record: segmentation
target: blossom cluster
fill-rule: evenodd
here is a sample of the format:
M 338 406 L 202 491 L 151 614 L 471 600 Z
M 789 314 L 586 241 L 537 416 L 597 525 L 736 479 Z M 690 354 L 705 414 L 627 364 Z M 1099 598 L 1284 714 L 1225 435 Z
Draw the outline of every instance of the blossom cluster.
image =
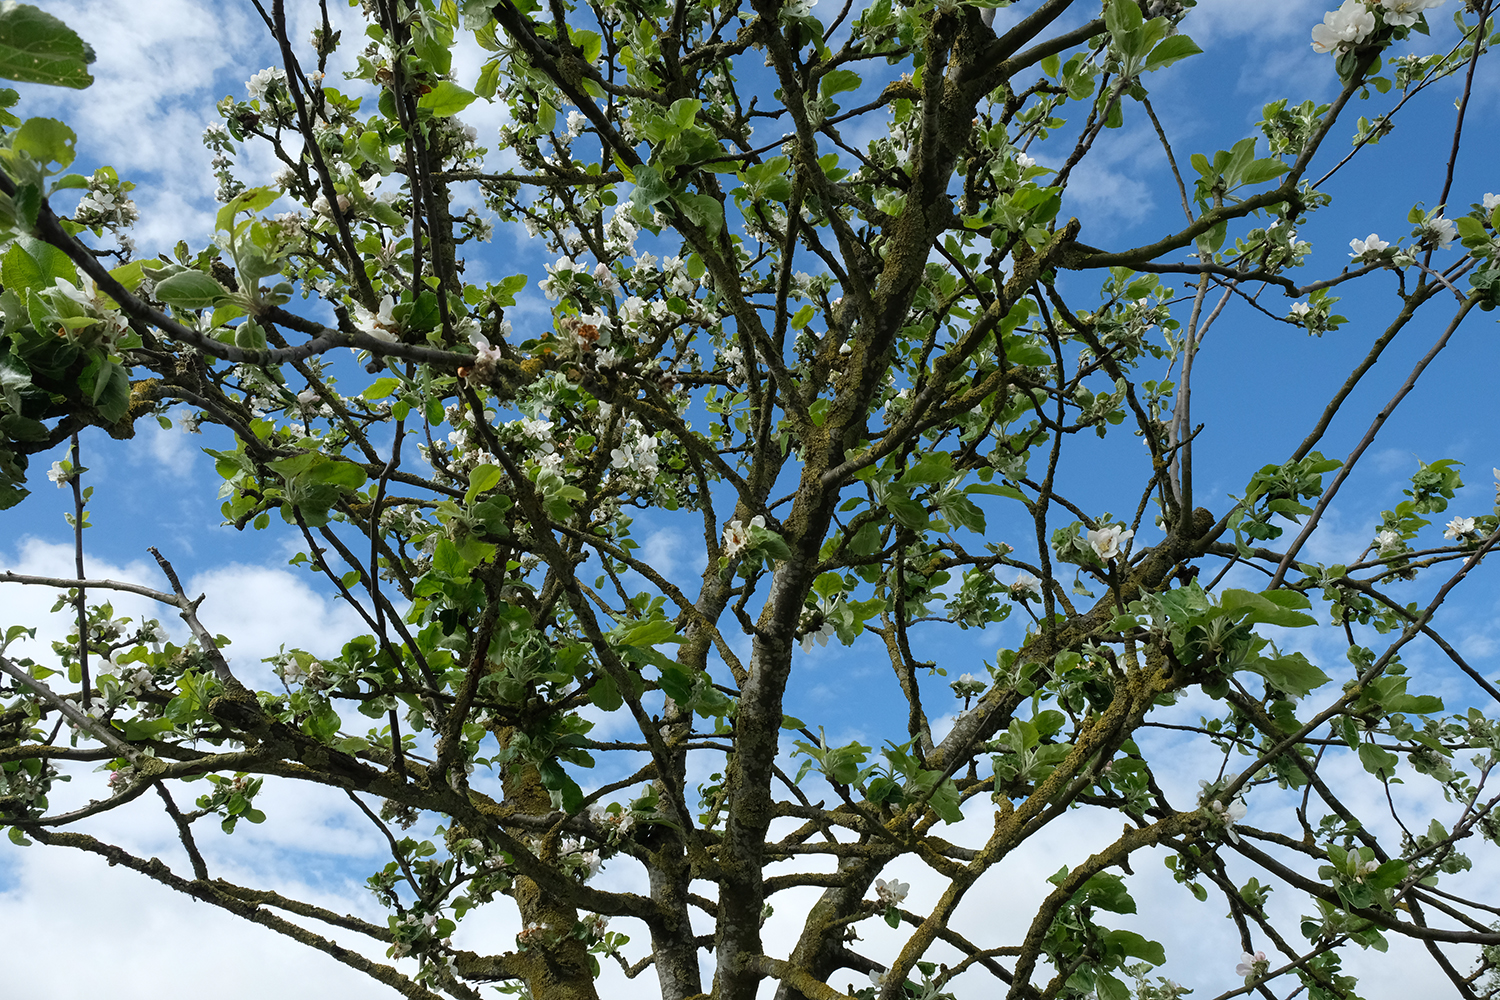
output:
M 1412 27 L 1422 17 L 1425 10 L 1439 6 L 1443 0 L 1345 0 L 1338 9 L 1324 14 L 1323 22 L 1312 28 L 1312 47 L 1318 53 L 1335 53 L 1351 51 L 1367 40 L 1377 30 L 1377 13 L 1388 27 Z
M 723 547 L 722 552 L 723 558 L 730 560 L 735 558 L 748 547 L 751 541 L 750 527 L 765 527 L 765 516 L 758 515 L 750 520 L 749 527 L 738 519 L 731 521 L 723 530 Z
M 1226 835 L 1231 842 L 1238 843 L 1238 834 L 1232 827 L 1247 815 L 1248 808 L 1241 794 L 1236 794 L 1232 801 L 1226 804 L 1219 795 L 1220 783 L 1211 784 L 1205 780 L 1200 780 L 1200 809 L 1211 819 L 1222 826 Z
M 648 481 L 658 473 L 658 439 L 653 435 L 647 434 L 640 424 L 631 419 L 626 422 L 620 446 L 611 450 L 611 464 L 616 469 L 639 475 Z

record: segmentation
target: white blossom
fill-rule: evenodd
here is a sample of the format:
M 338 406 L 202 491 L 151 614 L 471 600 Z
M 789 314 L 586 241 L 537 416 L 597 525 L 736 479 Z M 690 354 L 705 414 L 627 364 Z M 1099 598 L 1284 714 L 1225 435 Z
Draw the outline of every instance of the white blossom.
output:
M 1483 208 L 1487 212 L 1491 212 L 1500 206 L 1500 195 L 1492 193 L 1484 193 L 1482 201 Z
M 71 471 L 64 467 L 63 461 L 57 461 L 52 464 L 50 469 L 47 474 L 47 478 L 55 483 L 59 489 L 71 482 L 73 477 Z
M 882 879 L 876 879 L 874 885 L 877 896 L 880 902 L 887 906 L 896 906 L 905 899 L 909 891 L 910 885 L 893 879 L 888 882 Z
M 1378 554 L 1383 555 L 1395 551 L 1399 547 L 1401 540 L 1400 534 L 1393 530 L 1386 529 L 1378 532 L 1375 539 Z
M 1312 46 L 1316 52 L 1325 53 L 1352 49 L 1370 35 L 1376 29 L 1375 15 L 1359 0 L 1345 0 L 1339 9 L 1325 13 L 1323 22 L 1312 29 Z
M 1017 152 L 1015 159 L 1017 164 L 1023 171 L 1036 165 L 1036 160 L 1025 153 Z
M 1030 597 L 1040 598 L 1042 591 L 1041 581 L 1029 573 L 1022 571 L 1010 586 L 1010 592 L 1012 597 L 1023 599 Z
M 607 264 L 599 262 L 594 269 L 593 276 L 595 283 L 611 292 L 619 291 L 621 285 L 611 269 Z
M 1446 248 L 1458 237 L 1456 223 L 1439 214 L 1427 221 L 1424 226 L 1427 238 L 1436 243 L 1439 248 Z
M 1446 526 L 1444 537 L 1450 539 L 1458 539 L 1475 531 L 1475 517 L 1454 517 Z
M 1361 260 L 1367 257 L 1375 257 L 1382 251 L 1389 247 L 1389 243 L 1380 239 L 1377 234 L 1371 233 L 1365 240 L 1355 239 L 1350 241 L 1351 252 L 1350 257 L 1356 260 Z
M 805 633 L 800 640 L 804 652 L 810 651 L 815 641 L 820 646 L 826 646 L 830 638 L 836 637 L 836 628 L 832 622 L 825 621 L 819 629 Z
M 1424 10 L 1440 6 L 1443 0 L 1381 0 L 1386 25 L 1410 27 L 1420 19 Z
M 750 541 L 749 527 L 765 527 L 765 516 L 755 515 L 747 526 L 737 519 L 729 523 L 723 530 L 723 556 L 727 559 L 733 559 L 749 545 Z
M 1262 975 L 1268 965 L 1268 959 L 1263 951 L 1258 951 L 1253 954 L 1249 953 L 1243 953 L 1241 962 L 1236 966 L 1236 974 L 1245 978 Z
M 1231 842 L 1238 843 L 1239 838 L 1233 826 L 1247 815 L 1248 808 L 1241 795 L 1237 794 L 1231 802 L 1227 805 L 1217 797 L 1218 785 L 1211 785 L 1206 781 L 1200 780 L 1200 803 L 1224 826 L 1225 832 Z
M 246 83 L 248 95 L 251 100 L 265 100 L 272 87 L 279 84 L 281 88 L 285 89 L 287 82 L 286 72 L 280 67 L 269 67 L 254 74 Z
M 362 331 L 377 339 L 389 342 L 396 342 L 400 327 L 393 315 L 394 301 L 391 295 L 382 296 L 377 313 L 373 313 L 357 303 L 354 308 L 355 314 L 355 325 Z
M 561 295 L 561 283 L 569 279 L 577 268 L 571 258 L 565 255 L 561 257 L 553 264 L 544 266 L 549 276 L 539 282 L 538 286 L 550 301 L 557 301 Z
M 1298 302 L 1291 305 L 1290 310 L 1290 315 L 1299 320 L 1305 319 L 1312 311 L 1311 305 L 1306 302 Z
M 612 464 L 614 468 L 637 473 L 648 479 L 655 476 L 658 472 L 657 457 L 658 441 L 654 436 L 646 435 L 641 427 L 632 421 L 627 425 L 625 435 L 619 447 L 612 449 L 611 454 Z
M 1113 559 L 1120 555 L 1120 544 L 1133 537 L 1133 530 L 1126 530 L 1123 525 L 1115 525 L 1097 529 L 1089 529 L 1087 533 L 1087 539 L 1090 545 L 1101 558 L 1106 560 Z

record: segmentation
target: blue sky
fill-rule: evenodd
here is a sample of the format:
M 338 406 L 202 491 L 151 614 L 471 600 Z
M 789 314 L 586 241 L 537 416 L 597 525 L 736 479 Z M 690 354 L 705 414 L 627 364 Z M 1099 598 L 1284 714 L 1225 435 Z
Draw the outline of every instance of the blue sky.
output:
M 61 116 L 79 132 L 79 168 L 107 162 L 138 184 L 138 243 L 145 254 L 206 240 L 215 208 L 209 155 L 197 140 L 217 101 L 274 59 L 252 7 L 239 2 L 81 0 L 43 4 L 91 41 L 99 55 L 95 87 L 80 94 L 23 87 L 21 114 Z M 279 525 L 258 534 L 218 526 L 217 476 L 199 448 L 225 446 L 211 431 L 197 438 L 142 422 L 130 443 L 87 434 L 84 459 L 96 496 L 89 546 L 90 574 L 157 583 L 144 547 L 156 544 L 207 601 L 209 627 L 233 637 L 236 668 L 251 678 L 280 643 L 321 652 L 356 631 L 352 614 L 331 601 L 314 575 L 286 565 L 294 539 Z M 128 998 L 160 988 L 190 989 L 255 953 L 267 957 L 216 991 L 231 1000 L 287 988 L 299 996 L 321 987 L 353 998 L 391 995 L 330 962 L 147 886 L 138 878 L 37 848 L 22 853 L 0 848 L 0 918 L 16 930 L 11 953 L 38 956 L 20 975 L 28 996 L 75 997 L 78 983 L 58 970 L 69 937 L 82 937 Z M 1211 331 L 1198 361 L 1194 417 L 1207 425 L 1195 452 L 1200 501 L 1221 514 L 1254 468 L 1290 453 L 1394 306 L 1394 277 L 1357 282 L 1338 308 L 1351 322 L 1320 339 L 1232 308 Z M 1277 98 L 1327 100 L 1338 90 L 1331 59 L 1311 52 L 1307 34 L 1325 6 L 1300 0 L 1205 0 L 1183 26 L 1207 52 L 1147 79 L 1155 109 L 1167 127 L 1179 164 L 1253 134 L 1262 104 Z M 1418 458 L 1463 460 L 1469 485 L 1453 506 L 1460 514 L 1486 511 L 1499 458 L 1500 395 L 1491 386 L 1500 354 L 1490 316 L 1475 316 L 1396 415 L 1330 512 L 1308 554 L 1329 563 L 1353 558 L 1370 541 L 1380 511 L 1393 505 Z M 280 789 L 265 806 L 273 821 L 210 847 L 210 863 L 344 910 L 374 914 L 374 901 L 357 883 L 382 862 L 379 844 L 344 803 L 301 790 Z M 1436 203 L 1448 155 L 1454 114 L 1446 98 L 1398 119 L 1395 135 L 1358 156 L 1329 188 L 1338 197 L 1300 233 L 1316 247 L 1307 273 L 1321 277 L 1348 262 L 1348 240 L 1375 232 L 1394 243 L 1415 200 Z M 1177 195 L 1149 121 L 1128 113 L 1125 128 L 1107 133 L 1072 183 L 1063 211 L 1085 221 L 1081 241 L 1110 248 L 1150 242 L 1178 225 Z M 873 666 L 867 648 L 830 645 L 802 657 L 787 710 L 841 738 L 873 743 L 904 728 L 893 677 Z M 58 454 L 34 459 L 33 496 L 0 516 L 0 566 L 70 575 L 69 496 L 41 476 Z M 1110 437 L 1066 470 L 1059 489 L 1086 507 L 1128 515 L 1147 455 Z M 1331 428 L 1321 450 L 1341 458 L 1440 331 L 1424 319 L 1401 336 Z M 1489 66 L 1477 79 L 1449 214 L 1500 188 L 1496 129 L 1500 81 Z M 1019 643 L 1023 621 L 1016 615 L 996 629 L 916 632 L 917 654 L 941 661 L 952 676 L 981 670 L 998 648 Z M 653 515 L 637 520 L 637 539 L 681 580 L 692 580 L 703 564 L 697 520 Z M 1016 863 L 1038 877 L 1013 885 L 1012 908 L 1022 913 L 1042 878 L 1100 836 L 1080 820 Z M 1453 638 L 1483 671 L 1494 676 L 1495 588 L 1482 580 L 1461 606 L 1472 624 Z M 502 230 L 469 276 L 542 272 L 538 244 Z M 142 809 L 98 826 L 142 851 L 176 857 L 169 833 Z M 1183 895 L 1168 888 L 1143 898 L 1143 920 L 1189 949 L 1201 928 L 1176 916 Z M 1209 996 L 1231 983 L 1233 943 L 1213 962 L 1189 960 L 1174 974 Z M 51 600 L 10 590 L 0 596 L 0 624 L 35 621 Z M 503 114 L 480 103 L 465 114 L 500 167 L 507 161 L 494 136 Z M 1451 1 L 1432 18 L 1434 35 L 1409 47 L 1424 54 L 1452 44 Z M 958 708 L 941 677 L 923 687 L 934 719 Z M 240 159 L 248 183 L 269 181 L 273 165 L 253 151 Z M 483 917 L 463 933 L 505 941 L 507 917 Z M 1401 997 L 1415 983 L 1398 970 L 1369 997 Z M 546 315 L 534 283 L 512 321 Z M 994 899 L 971 903 L 974 920 L 1005 922 Z M 614 983 L 612 997 L 651 996 L 651 985 Z M 474 76 L 479 56 L 465 49 L 456 61 L 460 80 Z M 1066 277 L 1066 288 L 1083 298 L 1090 275 Z M 311 18 L 313 4 L 289 4 L 293 18 Z M 1284 314 L 1291 301 L 1268 294 L 1268 309 Z M 167 941 L 188 942 L 169 962 L 162 952 Z M 1203 775 L 1181 772 L 1182 796 Z M 82 913 L 63 902 L 88 894 Z M 996 522 L 996 541 L 1018 527 Z M 1367 104 L 1381 111 L 1391 102 L 1376 95 Z M 626 888 L 634 875 L 605 873 Z M 1417 651 L 1410 660 L 1443 668 Z M 773 926 L 773 943 L 791 932 Z

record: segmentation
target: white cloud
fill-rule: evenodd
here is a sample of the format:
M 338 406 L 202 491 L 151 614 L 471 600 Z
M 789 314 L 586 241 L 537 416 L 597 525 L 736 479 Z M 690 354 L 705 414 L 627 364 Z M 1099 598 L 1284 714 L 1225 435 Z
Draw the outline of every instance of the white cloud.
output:
M 23 641 L 13 648 L 13 654 L 41 660 L 50 656 L 50 642 L 65 640 L 72 623 L 71 612 L 65 610 L 53 615 L 51 608 L 61 592 L 50 588 L 5 584 L 0 586 L 0 629 L 15 623 L 38 627 L 36 639 Z M 75 578 L 74 547 L 70 544 L 54 543 L 27 536 L 16 542 L 10 550 L 0 550 L 3 568 L 25 575 Z M 91 578 L 135 583 L 156 589 L 165 589 L 158 567 L 139 560 L 123 566 L 85 555 L 85 573 Z M 111 592 L 107 597 L 118 615 L 130 615 L 138 620 L 143 617 L 159 617 L 164 625 L 181 633 L 182 628 L 173 611 L 143 597 Z M 90 592 L 90 600 L 106 600 L 104 592 Z
M 226 652 L 237 675 L 249 686 L 274 684 L 269 668 L 258 661 L 274 654 L 282 647 L 304 649 L 318 656 L 336 655 L 347 638 L 367 631 L 362 619 L 346 605 L 315 592 L 305 578 L 286 569 L 232 564 L 193 575 L 185 584 L 189 596 L 208 595 L 199 610 L 199 618 L 210 632 L 227 635 L 234 643 Z
M 1085 238 L 1097 240 L 1115 233 L 1125 224 L 1139 223 L 1156 209 L 1156 203 L 1150 186 L 1139 178 L 1156 174 L 1164 169 L 1166 161 L 1153 129 L 1147 126 L 1108 131 L 1099 138 L 1087 157 L 1080 161 L 1069 176 L 1062 215 L 1073 214 L 1089 221 Z M 1127 106 L 1127 113 L 1136 114 L 1136 109 Z
M 1234 0 L 1201 0 L 1184 25 L 1198 43 L 1206 48 L 1211 43 L 1238 39 L 1248 36 L 1255 42 L 1262 44 L 1306 36 L 1310 50 L 1311 27 L 1322 20 L 1324 10 L 1338 5 L 1331 3 L 1326 6 L 1319 0 L 1258 0 L 1254 3 L 1245 3 Z
M 153 419 L 139 421 L 136 426 L 137 434 L 129 446 L 138 459 L 146 459 L 155 464 L 158 472 L 174 479 L 186 479 L 191 476 L 199 451 L 199 438 L 195 435 L 191 436 L 183 429 L 181 420 L 189 412 L 186 407 L 177 407 L 171 415 L 175 422 L 171 428 L 164 428 Z
M 391 990 L 322 954 L 226 912 L 148 882 L 145 877 L 77 851 L 35 845 L 23 851 L 5 845 L 14 860 L 12 885 L 0 894 L 0 909 L 7 927 L 7 993 L 42 1000 L 69 1000 L 105 989 L 118 1000 L 150 1000 L 165 995 L 197 995 L 212 983 L 217 996 L 336 996 L 359 1000 L 388 1000 Z M 318 901 L 340 912 L 364 908 L 354 896 L 324 897 Z M 78 901 L 80 905 L 58 906 L 58 900 Z M 370 956 L 387 962 L 378 950 Z

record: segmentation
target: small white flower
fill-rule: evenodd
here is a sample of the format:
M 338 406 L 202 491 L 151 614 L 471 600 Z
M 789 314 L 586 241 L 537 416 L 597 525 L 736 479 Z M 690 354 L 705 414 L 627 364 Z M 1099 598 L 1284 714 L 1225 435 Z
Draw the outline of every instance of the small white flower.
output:
M 1312 308 L 1310 304 L 1305 302 L 1296 302 L 1290 308 L 1290 312 L 1291 316 L 1299 320 L 1304 319 L 1312 312 Z
M 1482 200 L 1483 207 L 1486 212 L 1491 212 L 1498 207 L 1500 207 L 1500 195 L 1492 193 L 1485 193 Z
M 1386 529 L 1378 532 L 1375 539 L 1375 543 L 1379 554 L 1384 555 L 1395 550 L 1399 547 L 1401 540 L 1400 534 L 1392 530 Z
M 763 528 L 765 524 L 765 517 L 758 515 L 751 519 L 749 526 L 744 525 L 739 519 L 732 521 L 723 529 L 723 556 L 727 559 L 733 559 L 749 545 L 750 541 L 749 527 L 757 527 Z
M 269 67 L 254 74 L 246 84 L 248 95 L 251 100 L 265 100 L 274 86 L 279 85 L 284 91 L 287 81 L 286 71 L 279 67 Z
M 804 634 L 800 641 L 804 652 L 810 652 L 815 641 L 820 646 L 826 646 L 829 639 L 836 636 L 836 629 L 833 623 L 825 621 L 819 629 Z
M 1382 251 L 1389 247 L 1389 243 L 1380 239 L 1377 234 L 1372 233 L 1364 240 L 1355 239 L 1350 241 L 1351 252 L 1350 257 L 1356 260 L 1377 256 Z
M 1344 0 L 1339 9 L 1325 14 L 1323 22 L 1312 29 L 1312 46 L 1316 52 L 1327 53 L 1352 49 L 1371 34 L 1375 29 L 1375 15 L 1359 0 Z
M 1409 27 L 1415 24 L 1425 9 L 1434 8 L 1441 5 L 1442 0 L 1382 0 L 1384 19 L 1387 25 Z
M 1219 797 L 1219 785 L 1199 780 L 1200 791 L 1199 802 L 1215 820 L 1223 824 L 1228 840 L 1238 844 L 1239 838 L 1233 827 L 1247 815 L 1248 808 L 1242 796 L 1238 794 L 1227 806 Z
M 569 113 L 566 120 L 567 128 L 567 132 L 570 138 L 579 136 L 587 125 L 588 121 L 586 117 L 580 111 L 574 110 Z
M 1444 537 L 1450 539 L 1458 539 L 1475 531 L 1475 517 L 1454 517 L 1446 526 Z
M 1087 539 L 1090 545 L 1101 558 L 1107 560 L 1120 556 L 1120 544 L 1133 537 L 1133 530 L 1126 530 L 1123 525 L 1115 525 L 1097 529 L 1090 529 L 1087 533 Z
M 1458 237 L 1456 223 L 1439 214 L 1425 224 L 1427 238 L 1436 243 L 1439 248 L 1446 248 Z
M 1359 862 L 1355 867 L 1354 877 L 1356 882 L 1363 883 L 1368 875 L 1373 874 L 1380 866 L 1380 862 L 1374 859 Z
M 1024 570 L 1010 586 L 1010 592 L 1012 597 L 1024 600 L 1029 597 L 1040 598 L 1042 591 L 1041 581 Z
M 1267 957 L 1263 951 L 1258 951 L 1253 954 L 1243 952 L 1241 961 L 1236 968 L 1236 974 L 1245 978 L 1262 974 L 1269 964 Z
M 361 305 L 355 304 L 355 324 L 362 331 L 378 339 L 389 342 L 396 342 L 400 328 L 393 315 L 394 300 L 390 294 L 383 296 L 379 305 L 378 312 L 372 313 Z
M 70 470 L 66 469 L 61 461 L 53 462 L 47 475 L 48 479 L 56 484 L 59 489 L 71 482 L 72 476 Z
M 909 891 L 910 885 L 893 879 L 888 882 L 882 879 L 876 879 L 874 883 L 876 894 L 880 902 L 887 906 L 895 906 L 905 899 Z
M 1015 159 L 1017 164 L 1023 171 L 1036 165 L 1036 160 L 1024 153 L 1017 152 Z
M 593 278 L 598 285 L 612 292 L 618 291 L 621 286 L 613 272 L 607 264 L 601 262 L 594 267 Z

